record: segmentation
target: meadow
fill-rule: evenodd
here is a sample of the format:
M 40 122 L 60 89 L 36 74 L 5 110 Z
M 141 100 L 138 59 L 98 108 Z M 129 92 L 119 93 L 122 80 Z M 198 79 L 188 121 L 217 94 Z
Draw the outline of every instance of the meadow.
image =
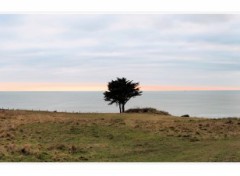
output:
M 178 117 L 153 113 L 125 113 L 121 114 L 113 113 L 70 113 L 16 110 L 0 110 L 0 161 L 3 162 L 231 162 L 240 161 L 240 119 L 234 118 L 217 119 Z

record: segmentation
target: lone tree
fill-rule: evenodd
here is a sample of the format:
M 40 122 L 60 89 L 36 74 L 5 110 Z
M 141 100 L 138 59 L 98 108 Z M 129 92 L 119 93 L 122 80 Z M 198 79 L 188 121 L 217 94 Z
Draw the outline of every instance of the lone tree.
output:
M 108 91 L 105 91 L 104 94 L 104 100 L 106 101 L 110 101 L 109 105 L 111 105 L 114 103 L 119 106 L 120 113 L 124 112 L 125 110 L 125 105 L 131 98 L 142 95 L 142 91 L 140 91 L 139 87 L 139 83 L 135 83 L 132 81 L 130 81 L 125 78 L 117 78 L 117 80 L 112 80 L 112 81 L 108 83 Z

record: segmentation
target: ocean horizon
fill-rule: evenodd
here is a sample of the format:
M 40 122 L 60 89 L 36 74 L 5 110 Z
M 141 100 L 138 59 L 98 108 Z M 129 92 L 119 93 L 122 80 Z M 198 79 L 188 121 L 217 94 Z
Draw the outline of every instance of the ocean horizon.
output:
M 150 107 L 169 112 L 170 114 L 178 116 L 188 114 L 193 117 L 207 117 L 212 118 L 235 117 L 240 117 L 240 110 L 239 106 L 240 102 L 240 91 L 143 91 L 143 95 L 132 99 L 126 104 L 126 109 L 142 107 Z M 108 102 L 104 101 L 103 91 L 0 91 L 0 108 L 7 109 L 34 110 L 48 111 L 69 112 L 94 113 L 118 113 L 118 107 L 115 105 L 108 105 Z

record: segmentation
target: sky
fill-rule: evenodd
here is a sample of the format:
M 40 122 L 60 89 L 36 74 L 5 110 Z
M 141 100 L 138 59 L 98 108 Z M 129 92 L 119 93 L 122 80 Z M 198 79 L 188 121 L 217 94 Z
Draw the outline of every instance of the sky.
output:
M 214 14 L 210 15 L 174 14 L 80 14 L 28 14 L 8 15 L 0 14 L 0 91 L 58 91 L 107 90 L 107 82 L 122 76 L 139 83 L 142 90 L 240 90 L 240 15 L 221 15 Z

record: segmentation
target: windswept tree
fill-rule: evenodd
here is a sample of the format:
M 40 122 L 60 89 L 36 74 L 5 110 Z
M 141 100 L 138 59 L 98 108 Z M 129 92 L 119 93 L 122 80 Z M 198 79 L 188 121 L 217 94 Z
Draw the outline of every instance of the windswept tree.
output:
M 104 94 L 104 100 L 106 101 L 110 101 L 109 105 L 111 105 L 115 103 L 118 107 L 119 106 L 120 113 L 124 112 L 125 110 L 125 105 L 131 98 L 142 95 L 142 91 L 140 91 L 139 84 L 140 83 L 135 83 L 132 81 L 130 81 L 125 78 L 117 78 L 117 80 L 112 80 L 112 81 L 108 83 L 108 91 L 105 91 Z

